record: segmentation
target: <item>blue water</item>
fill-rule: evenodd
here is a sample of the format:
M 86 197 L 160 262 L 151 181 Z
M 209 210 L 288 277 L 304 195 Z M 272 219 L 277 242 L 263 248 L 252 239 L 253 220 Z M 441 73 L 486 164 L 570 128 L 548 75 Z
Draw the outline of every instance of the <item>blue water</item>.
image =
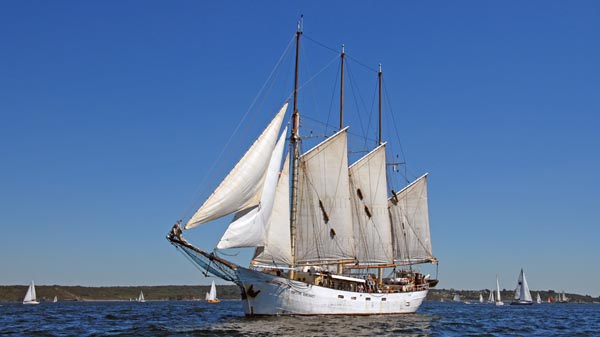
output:
M 425 302 L 416 315 L 340 317 L 333 316 L 246 318 L 242 314 L 240 301 L 223 301 L 216 305 L 200 302 L 73 302 L 45 303 L 35 306 L 26 306 L 19 303 L 0 303 L 0 336 L 296 336 L 523 336 L 600 336 L 600 304 L 545 304 L 526 307 L 496 307 L 492 305 Z

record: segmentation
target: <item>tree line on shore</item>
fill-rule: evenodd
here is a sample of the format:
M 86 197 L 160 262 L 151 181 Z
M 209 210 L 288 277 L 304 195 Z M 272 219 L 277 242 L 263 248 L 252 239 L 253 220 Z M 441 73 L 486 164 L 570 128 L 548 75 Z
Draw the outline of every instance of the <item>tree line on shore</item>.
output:
M 42 301 L 50 301 L 56 296 L 59 301 L 124 301 L 135 300 L 143 290 L 146 300 L 203 300 L 210 287 L 209 285 L 201 286 L 180 286 L 176 285 L 156 286 L 117 286 L 95 287 L 48 285 L 36 285 L 37 298 Z M 455 294 L 459 295 L 463 301 L 478 301 L 480 292 L 487 301 L 490 289 L 475 290 L 431 289 L 428 294 L 427 300 L 434 301 L 452 301 Z M 0 286 L 0 302 L 21 302 L 27 291 L 27 285 L 11 285 L 9 286 Z M 217 285 L 219 299 L 241 299 L 240 289 L 234 285 Z M 600 302 L 600 297 L 567 293 L 570 302 Z M 557 298 L 558 291 L 550 290 L 538 291 L 545 303 L 550 296 Z M 500 294 L 505 301 L 510 301 L 515 291 L 503 289 Z M 533 290 L 531 294 L 537 294 L 538 290 Z

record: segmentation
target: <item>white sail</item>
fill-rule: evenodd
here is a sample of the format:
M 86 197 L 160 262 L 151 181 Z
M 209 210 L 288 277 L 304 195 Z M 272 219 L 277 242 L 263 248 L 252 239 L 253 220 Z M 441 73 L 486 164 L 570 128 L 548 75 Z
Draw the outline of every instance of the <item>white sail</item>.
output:
M 460 295 L 456 294 L 455 294 L 453 298 L 453 301 L 456 302 L 460 302 L 461 300 Z
M 495 302 L 494 297 L 494 293 L 491 289 L 490 292 L 488 299 L 488 302 L 492 303 Z
M 33 281 L 32 280 L 30 285 L 31 286 L 29 286 L 23 301 L 23 304 L 38 304 L 36 297 L 36 293 L 35 286 Z
M 514 299 L 517 301 L 530 302 L 532 302 L 532 298 L 523 269 L 521 269 L 518 280 L 514 295 Z
M 205 296 L 205 300 L 207 300 L 208 301 L 210 297 L 210 295 L 208 291 Z
M 217 300 L 217 295 L 215 282 L 213 280 L 211 286 L 209 293 L 207 293 L 207 300 L 209 301 L 213 301 Z
M 262 185 L 267 167 L 270 161 L 272 150 L 275 145 L 288 103 L 285 103 L 276 116 L 226 177 L 186 224 L 184 229 L 189 229 L 210 221 L 257 205 L 261 196 Z
M 53 304 L 54 303 L 58 302 L 57 297 L 56 295 L 53 300 Z
M 387 208 L 387 190 L 385 144 L 378 147 L 349 167 L 350 189 L 351 205 L 354 233 L 356 256 L 360 264 L 380 264 L 393 263 L 392 237 L 390 220 Z
M 292 259 L 290 237 L 290 228 L 289 224 L 290 214 L 289 189 L 289 155 L 287 155 L 278 181 L 272 213 L 269 221 L 264 247 L 258 247 L 255 256 L 254 261 L 259 263 L 281 265 L 291 265 Z
M 427 174 L 425 174 L 396 194 L 389 199 L 389 206 L 391 217 L 394 242 L 394 257 L 397 263 L 405 263 L 427 261 L 433 260 L 432 248 L 430 235 L 427 194 Z
M 145 300 L 144 296 L 143 291 L 141 291 L 139 297 L 137 299 L 138 302 L 145 302 Z
M 499 283 L 498 274 L 497 276 L 497 281 L 496 298 L 496 305 L 502 305 L 504 304 L 501 299 L 501 296 Z
M 347 126 L 300 157 L 300 166 L 298 182 L 298 209 L 296 227 L 296 263 L 314 263 L 355 259 L 353 229 L 350 203 L 347 150 Z
M 268 223 L 272 213 L 278 180 L 287 129 L 285 128 L 272 152 L 268 167 L 266 173 L 260 200 L 258 206 L 245 211 L 238 212 L 217 245 L 217 249 L 249 247 L 256 247 L 264 245 Z
M 479 302 L 482 303 L 484 302 L 483 296 L 480 292 L 479 297 Z
M 541 304 L 542 302 L 541 296 L 540 295 L 538 291 L 537 295 L 537 299 L 536 300 L 537 304 Z

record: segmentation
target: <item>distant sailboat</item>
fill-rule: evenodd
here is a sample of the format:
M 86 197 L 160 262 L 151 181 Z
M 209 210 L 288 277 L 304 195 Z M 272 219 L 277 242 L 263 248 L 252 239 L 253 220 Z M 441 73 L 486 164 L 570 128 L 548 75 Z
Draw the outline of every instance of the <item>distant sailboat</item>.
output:
M 561 293 L 556 293 L 556 297 L 555 302 L 558 303 L 567 303 L 569 300 L 566 295 L 564 291 Z
M 490 290 L 490 293 L 488 299 L 488 303 L 493 303 L 495 302 L 494 298 L 494 294 L 493 290 Z
M 501 297 L 499 283 L 498 274 L 497 276 L 497 290 L 495 305 L 498 306 L 503 306 L 504 304 L 501 299 Z
M 484 303 L 483 295 L 480 293 L 479 296 L 479 301 L 480 303 Z
M 219 301 L 219 299 L 217 297 L 215 282 L 213 280 L 211 286 L 209 293 L 206 293 L 206 300 L 210 303 L 218 303 Z
M 57 297 L 56 295 L 53 300 L 53 303 L 57 303 L 58 302 Z
M 537 296 L 536 303 L 539 304 L 543 303 L 542 302 L 541 296 L 540 295 L 538 291 Z
M 144 296 L 143 291 L 141 291 L 139 296 L 136 300 L 137 302 L 141 302 L 141 303 L 145 302 L 145 300 Z
M 531 295 L 525 276 L 523 269 L 521 269 L 518 280 L 514 295 L 514 300 L 509 304 L 514 305 L 529 305 L 533 304 L 532 296 Z
M 28 289 L 24 299 L 23 302 L 23 304 L 39 304 L 39 303 L 36 299 L 36 295 L 35 286 L 33 281 L 31 281 L 31 283 Z
M 460 296 L 459 294 L 455 294 L 453 298 L 453 301 L 456 302 L 460 302 L 461 300 Z

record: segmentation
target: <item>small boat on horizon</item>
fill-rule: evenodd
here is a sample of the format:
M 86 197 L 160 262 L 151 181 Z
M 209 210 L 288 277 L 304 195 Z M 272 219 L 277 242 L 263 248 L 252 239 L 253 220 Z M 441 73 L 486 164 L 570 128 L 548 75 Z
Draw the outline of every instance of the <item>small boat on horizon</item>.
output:
M 497 290 L 495 305 L 498 306 L 503 306 L 504 304 L 501 299 L 501 296 L 499 284 L 499 279 L 497 274 L 497 287 L 496 292 Z
M 521 269 L 518 280 L 514 295 L 514 300 L 509 304 L 514 305 L 532 305 L 533 303 L 532 297 L 529 289 L 523 269 Z
M 33 280 L 32 280 L 23 301 L 23 304 L 32 305 L 39 304 L 39 301 L 37 301 L 36 296 L 35 286 Z
M 53 303 L 57 303 L 58 301 L 57 296 L 55 296 L 53 300 Z
M 213 279 L 211 286 L 210 291 L 206 293 L 206 301 L 209 303 L 219 303 L 219 299 L 217 297 L 216 288 L 214 280 Z
M 137 302 L 144 303 L 145 301 L 144 295 L 142 290 L 140 293 L 140 294 L 136 300 Z
M 539 304 L 543 303 L 542 302 L 542 300 L 539 292 L 538 291 L 537 296 L 536 303 Z

